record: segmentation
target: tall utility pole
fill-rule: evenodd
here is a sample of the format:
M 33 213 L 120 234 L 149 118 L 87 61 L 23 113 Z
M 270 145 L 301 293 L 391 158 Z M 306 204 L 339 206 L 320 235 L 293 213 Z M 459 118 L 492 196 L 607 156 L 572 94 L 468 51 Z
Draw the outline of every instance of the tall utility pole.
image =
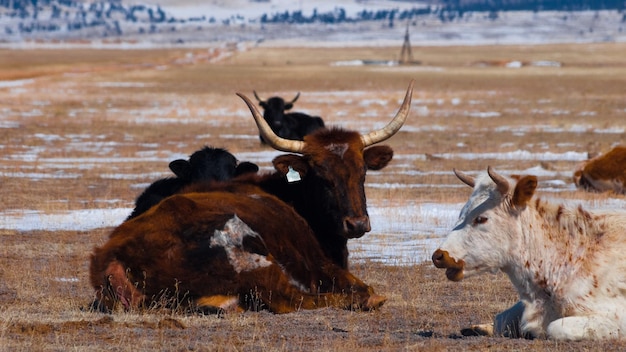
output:
M 406 32 L 405 33 L 404 41 L 401 52 L 399 62 L 401 64 L 408 64 L 413 62 L 413 58 L 412 54 L 410 41 L 409 36 L 409 26 L 407 22 Z

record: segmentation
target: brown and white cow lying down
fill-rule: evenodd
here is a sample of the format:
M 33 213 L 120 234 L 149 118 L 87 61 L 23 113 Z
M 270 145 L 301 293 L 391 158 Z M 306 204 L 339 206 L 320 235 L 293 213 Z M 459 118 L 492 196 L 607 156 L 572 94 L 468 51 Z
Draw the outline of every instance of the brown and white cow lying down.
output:
M 626 232 L 626 213 L 612 212 L 590 212 L 579 206 L 556 204 L 533 197 L 537 184 L 536 176 L 523 176 L 515 181 L 506 179 L 490 169 L 476 179 L 454 170 L 458 177 L 474 189 L 468 201 L 461 211 L 458 222 L 431 259 L 437 268 L 445 268 L 447 279 L 454 281 L 485 272 L 502 271 L 506 273 L 519 293 L 520 301 L 508 310 L 499 314 L 494 321 L 493 333 L 501 335 L 551 338 L 561 340 L 620 338 L 626 337 Z
M 90 280 L 96 291 L 96 301 L 108 311 L 119 304 L 127 309 L 158 304 L 204 309 L 266 309 L 280 313 L 331 306 L 345 308 L 373 309 L 383 304 L 387 299 L 347 271 L 347 239 L 361 236 L 370 230 L 364 191 L 365 170 L 383 168 L 392 158 L 393 150 L 386 146 L 371 146 L 390 137 L 398 131 L 408 115 L 413 85 L 412 81 L 402 105 L 395 118 L 384 128 L 365 135 L 340 129 L 321 129 L 299 141 L 286 140 L 275 135 L 248 98 L 240 95 L 250 109 L 266 141 L 276 149 L 300 154 L 281 155 L 273 161 L 277 171 L 271 174 L 243 176 L 226 182 L 194 185 L 182 193 L 167 198 L 141 215 L 122 224 L 113 231 L 107 243 L 95 250 L 91 257 Z
M 618 146 L 606 153 L 595 157 L 581 164 L 574 173 L 574 182 L 577 187 L 590 191 L 602 192 L 611 191 L 620 194 L 626 194 L 626 147 L 622 146 Z

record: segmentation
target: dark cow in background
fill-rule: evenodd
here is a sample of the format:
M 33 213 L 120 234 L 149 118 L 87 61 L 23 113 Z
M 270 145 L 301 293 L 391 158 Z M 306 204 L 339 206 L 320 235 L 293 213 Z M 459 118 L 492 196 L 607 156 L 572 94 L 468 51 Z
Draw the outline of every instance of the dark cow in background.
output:
M 114 230 L 106 244 L 94 250 L 91 258 L 90 278 L 100 304 L 109 310 L 118 304 L 128 309 L 162 303 L 204 309 L 266 309 L 280 313 L 331 306 L 345 308 L 373 309 L 382 305 L 387 299 L 374 293 L 373 289 L 346 270 L 347 249 L 338 248 L 346 258 L 335 258 L 320 243 L 345 245 L 347 239 L 361 236 L 370 229 L 364 190 L 366 169 L 382 169 L 391 160 L 393 152 L 390 147 L 373 145 L 392 137 L 400 128 L 408 116 L 413 85 L 412 81 L 400 110 L 389 124 L 383 128 L 365 135 L 337 128 L 320 130 L 306 137 L 304 141 L 288 140 L 275 135 L 248 98 L 239 94 L 249 107 L 262 134 L 273 148 L 296 154 L 285 154 L 274 159 L 275 173 L 242 176 L 227 182 L 198 183 L 178 194 L 166 199 L 140 216 L 124 223 Z
M 620 194 L 626 194 L 626 146 L 617 146 L 605 154 L 594 157 L 581 164 L 574 173 L 574 182 L 577 187 L 590 191 L 602 192 L 611 191 Z
M 292 109 L 295 102 L 299 97 L 299 92 L 291 102 L 286 102 L 283 98 L 275 96 L 270 98 L 266 101 L 262 100 L 253 90 L 254 95 L 259 102 L 259 104 L 264 110 L 263 117 L 274 133 L 280 137 L 292 140 L 302 140 L 307 135 L 318 129 L 325 127 L 324 121 L 318 116 L 311 116 L 304 113 L 296 112 L 286 113 L 286 111 Z M 262 143 L 266 143 L 261 133 L 259 136 Z
M 224 181 L 245 173 L 255 173 L 259 170 L 257 165 L 249 162 L 238 163 L 236 158 L 231 153 L 224 149 L 205 146 L 205 147 L 193 153 L 188 160 L 180 159 L 170 162 L 169 167 L 176 177 L 163 178 L 152 183 L 136 200 L 134 209 L 127 219 L 128 220 L 138 216 L 167 197 L 179 192 L 180 190 L 194 182 L 205 181 Z

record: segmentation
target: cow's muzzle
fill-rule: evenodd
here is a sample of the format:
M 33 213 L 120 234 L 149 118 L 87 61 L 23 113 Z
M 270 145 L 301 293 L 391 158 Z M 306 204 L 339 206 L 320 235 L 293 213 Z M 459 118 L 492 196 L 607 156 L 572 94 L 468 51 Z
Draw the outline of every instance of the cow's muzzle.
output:
M 370 221 L 368 216 L 362 216 L 358 217 L 348 217 L 344 218 L 343 224 L 343 228 L 345 237 L 350 238 L 358 238 L 362 236 L 367 232 L 369 232 L 371 229 Z
M 446 268 L 446 276 L 449 280 L 454 281 L 459 281 L 463 279 L 464 275 L 463 269 L 465 264 L 463 260 L 456 260 L 450 256 L 448 252 L 440 249 L 438 249 L 433 253 L 432 258 L 433 264 L 438 268 Z

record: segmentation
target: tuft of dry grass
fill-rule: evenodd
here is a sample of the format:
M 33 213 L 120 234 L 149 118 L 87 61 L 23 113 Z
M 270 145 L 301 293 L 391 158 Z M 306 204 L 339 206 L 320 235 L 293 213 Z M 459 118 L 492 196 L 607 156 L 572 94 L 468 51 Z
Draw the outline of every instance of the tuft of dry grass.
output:
M 0 88 L 0 190 L 3 200 L 0 215 L 34 210 L 45 214 L 81 209 L 131 207 L 142 186 L 168 174 L 167 162 L 188 155 L 205 144 L 223 147 L 240 156 L 268 150 L 260 146 L 254 124 L 236 93 L 291 96 L 300 91 L 297 109 L 324 117 L 327 123 L 365 131 L 385 123 L 395 112 L 410 79 L 416 79 L 411 116 L 402 130 L 386 143 L 394 148 L 395 158 L 387 169 L 368 174 L 367 183 L 395 185 L 391 187 L 367 187 L 370 204 L 462 203 L 469 193 L 452 174 L 452 168 L 474 171 L 488 167 L 516 172 L 538 167 L 551 173 L 540 177 L 540 189 L 558 185 L 547 195 L 601 202 L 615 195 L 586 193 L 571 188 L 571 174 L 578 161 L 484 157 L 464 159 L 463 155 L 527 151 L 533 153 L 602 152 L 623 141 L 623 134 L 609 131 L 626 127 L 624 97 L 626 82 L 626 44 L 566 44 L 533 46 L 417 47 L 412 50 L 423 65 L 391 67 L 333 67 L 332 62 L 357 59 L 383 60 L 393 58 L 399 48 L 276 48 L 250 47 L 216 62 L 212 59 L 221 47 L 157 50 L 0 50 L 0 81 L 24 80 L 12 87 Z M 453 283 L 428 263 L 382 264 L 367 261 L 353 263 L 352 272 L 390 299 L 378 312 L 348 312 L 329 308 L 277 316 L 266 312 L 200 316 L 157 310 L 109 315 L 89 312 L 86 308 L 93 296 L 87 277 L 89 255 L 93 247 L 105 243 L 111 228 L 91 231 L 0 231 L 0 346 L 7 350 L 255 350 L 306 350 L 343 351 L 418 350 L 422 351 L 461 350 L 609 351 L 626 349 L 626 341 L 562 343 L 494 338 L 462 338 L 458 331 L 469 324 L 490 321 L 495 314 L 517 301 L 507 277 L 487 275 Z M 563 67 L 479 67 L 474 62 L 508 60 L 552 60 L 561 62 Z M 267 169 L 270 160 L 255 160 Z

